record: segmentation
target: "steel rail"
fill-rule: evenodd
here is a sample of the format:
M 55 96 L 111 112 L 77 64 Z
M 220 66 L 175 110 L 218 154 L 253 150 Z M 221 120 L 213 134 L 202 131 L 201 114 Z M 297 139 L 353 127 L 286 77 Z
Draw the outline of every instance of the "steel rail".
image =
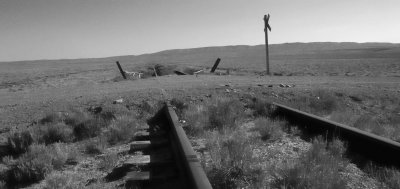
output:
M 354 152 L 385 166 L 394 166 L 400 168 L 400 143 L 394 141 L 365 131 L 329 120 L 283 105 L 276 103 L 272 103 L 275 107 L 275 111 L 276 116 L 283 116 L 286 120 L 302 127 L 310 134 L 321 134 L 330 139 L 335 138 L 339 138 L 347 142 L 349 152 Z
M 197 156 L 195 151 L 194 151 L 188 138 L 179 122 L 176 114 L 169 102 L 166 102 L 163 110 L 168 119 L 171 133 L 173 138 L 172 139 L 173 146 L 176 151 L 177 156 L 177 160 L 184 164 L 181 168 L 185 174 L 188 180 L 188 184 L 190 188 L 197 189 L 211 189 L 212 187 L 203 169 Z

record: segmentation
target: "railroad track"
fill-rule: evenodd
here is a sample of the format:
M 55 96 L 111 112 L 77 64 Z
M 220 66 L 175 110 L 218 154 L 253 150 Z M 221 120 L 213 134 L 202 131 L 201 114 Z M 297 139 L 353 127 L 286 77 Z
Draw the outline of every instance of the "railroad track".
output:
M 400 143 L 394 141 L 368 132 L 363 131 L 353 127 L 331 121 L 314 115 L 291 108 L 287 106 L 276 103 L 272 103 L 275 107 L 274 116 L 282 117 L 293 125 L 300 126 L 301 129 L 306 132 L 306 137 L 311 138 L 314 136 L 321 135 L 325 137 L 329 140 L 333 138 L 338 138 L 346 142 L 349 156 L 355 157 L 350 159 L 353 159 L 358 163 L 363 165 L 371 161 L 378 163 L 380 165 L 400 168 Z
M 130 165 L 123 168 L 126 173 L 124 177 L 126 188 L 166 188 L 170 189 L 181 188 L 205 189 L 212 188 L 210 183 L 184 131 L 178 121 L 178 117 L 172 107 L 167 102 L 162 109 L 151 119 L 148 122 L 148 127 L 142 129 L 146 130 L 140 135 L 136 136 L 136 140 L 130 145 L 130 153 L 141 153 L 146 157 L 144 161 L 139 161 L 136 159 L 126 163 Z

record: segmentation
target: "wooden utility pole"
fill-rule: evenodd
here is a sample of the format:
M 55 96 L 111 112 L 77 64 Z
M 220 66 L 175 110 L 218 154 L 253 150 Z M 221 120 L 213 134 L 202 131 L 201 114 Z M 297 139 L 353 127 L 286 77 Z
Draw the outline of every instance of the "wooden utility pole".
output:
M 218 66 L 221 59 L 219 58 L 218 58 L 213 66 L 211 70 L 211 73 L 215 73 L 214 72 Z
M 124 79 L 128 79 L 127 78 L 124 71 L 123 70 L 119 62 L 117 60 L 116 63 L 118 67 L 120 72 Z
M 268 30 L 271 31 L 271 26 L 270 28 L 269 21 L 270 15 L 268 14 L 269 15 L 264 15 L 264 20 L 265 26 L 264 30 L 265 34 L 265 41 L 266 57 L 266 67 L 267 75 L 270 75 L 269 61 L 269 57 L 268 42 Z

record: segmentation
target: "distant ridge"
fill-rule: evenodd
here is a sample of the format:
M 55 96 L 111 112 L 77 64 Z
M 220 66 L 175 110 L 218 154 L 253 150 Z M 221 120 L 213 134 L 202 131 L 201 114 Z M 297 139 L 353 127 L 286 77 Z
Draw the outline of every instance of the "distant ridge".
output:
M 186 49 L 178 49 L 166 50 L 150 54 L 118 56 L 99 58 L 70 59 L 54 60 L 37 60 L 31 61 L 3 62 L 4 63 L 12 63 L 27 64 L 36 62 L 63 63 L 99 63 L 119 61 L 138 66 L 144 66 L 150 64 L 169 64 L 201 67 L 210 66 L 218 57 L 222 59 L 221 67 L 246 68 L 256 68 L 263 64 L 265 60 L 265 49 L 264 45 L 257 45 L 253 46 L 243 45 L 225 46 L 203 47 Z M 274 44 L 270 45 L 270 53 L 272 62 L 278 62 L 283 60 L 288 61 L 299 59 L 352 59 L 375 58 L 400 58 L 400 44 L 388 43 L 365 43 L 343 42 L 313 42 L 311 43 L 292 43 Z

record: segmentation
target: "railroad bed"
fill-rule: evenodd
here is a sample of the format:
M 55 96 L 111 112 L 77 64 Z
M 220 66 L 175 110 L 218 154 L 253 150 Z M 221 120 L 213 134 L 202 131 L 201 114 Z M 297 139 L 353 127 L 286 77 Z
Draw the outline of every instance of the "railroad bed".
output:
M 126 188 L 163 188 L 174 189 L 184 188 L 203 189 L 212 188 L 198 159 L 184 131 L 178 121 L 178 117 L 172 107 L 167 102 L 162 109 L 151 119 L 148 122 L 148 126 L 143 128 L 138 132 L 134 142 L 131 144 L 129 154 L 141 154 L 140 156 L 136 156 L 128 161 L 116 171 L 116 174 L 123 174 Z M 111 175 L 109 177 L 118 177 L 118 175 Z

